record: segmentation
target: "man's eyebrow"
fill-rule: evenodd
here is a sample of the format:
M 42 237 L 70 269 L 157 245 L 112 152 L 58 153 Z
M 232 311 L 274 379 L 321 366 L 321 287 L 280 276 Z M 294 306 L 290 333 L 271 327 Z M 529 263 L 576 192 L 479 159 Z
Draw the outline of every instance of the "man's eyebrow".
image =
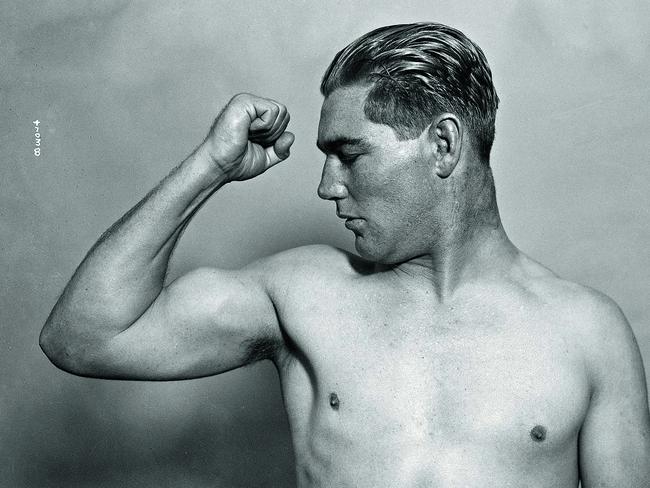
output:
M 317 141 L 316 144 L 321 151 L 325 153 L 334 153 L 340 150 L 342 146 L 355 146 L 362 149 L 366 149 L 370 146 L 364 139 L 360 138 L 353 138 L 343 136 L 324 141 Z

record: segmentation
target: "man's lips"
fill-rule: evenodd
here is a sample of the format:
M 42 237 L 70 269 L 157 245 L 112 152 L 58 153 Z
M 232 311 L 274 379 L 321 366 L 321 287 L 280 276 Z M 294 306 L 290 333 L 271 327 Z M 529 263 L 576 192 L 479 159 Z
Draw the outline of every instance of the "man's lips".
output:
M 362 219 L 358 218 L 350 217 L 346 219 L 345 223 L 345 227 L 349 229 L 354 231 L 359 229 L 362 224 Z
M 358 231 L 363 223 L 363 219 L 359 217 L 349 214 L 341 212 L 337 210 L 336 214 L 340 219 L 345 219 L 345 227 L 349 229 L 349 230 Z

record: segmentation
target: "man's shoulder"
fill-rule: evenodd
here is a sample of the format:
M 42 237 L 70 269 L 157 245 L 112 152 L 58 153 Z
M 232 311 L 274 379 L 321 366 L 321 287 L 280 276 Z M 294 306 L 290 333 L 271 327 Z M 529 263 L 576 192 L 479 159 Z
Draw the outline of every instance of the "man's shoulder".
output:
M 271 287 L 304 286 L 310 283 L 319 284 L 346 279 L 372 272 L 373 264 L 345 250 L 331 246 L 318 244 L 298 247 L 286 250 L 261 259 L 249 265 L 247 269 L 259 275 L 266 285 Z
M 612 298 L 600 291 L 590 287 L 567 281 L 564 286 L 568 292 L 564 304 L 566 316 L 570 319 L 570 326 L 574 328 L 577 336 L 580 340 L 586 363 L 592 371 L 599 372 L 601 377 L 611 375 L 617 368 L 617 363 L 635 361 L 639 354 L 638 346 L 633 330 L 620 307 Z
M 543 305 L 564 314 L 568 314 L 575 319 L 582 317 L 595 326 L 601 323 L 621 318 L 621 312 L 614 300 L 605 294 L 591 287 L 563 278 L 544 266 L 534 261 L 528 259 L 525 266 L 525 279 L 521 280 L 527 290 L 533 294 Z
M 618 355 L 634 354 L 637 347 L 633 332 L 622 310 L 612 298 L 598 290 L 560 277 L 540 265 L 535 271 L 535 277 L 529 281 L 529 286 L 544 310 L 545 317 L 549 318 L 563 330 L 566 338 L 573 337 L 573 345 L 581 351 L 587 364 L 594 368 L 606 363 L 614 350 Z

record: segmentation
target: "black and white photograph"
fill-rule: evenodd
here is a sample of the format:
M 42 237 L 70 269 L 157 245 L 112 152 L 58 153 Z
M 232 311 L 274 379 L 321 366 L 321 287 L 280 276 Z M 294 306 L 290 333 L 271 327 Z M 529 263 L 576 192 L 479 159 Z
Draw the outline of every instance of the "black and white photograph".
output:
M 0 257 L 0 488 L 650 488 L 650 278 L 650 3 L 644 0 L 394 2 L 361 0 L 124 1 L 0 2 L 0 226 L 3 241 Z

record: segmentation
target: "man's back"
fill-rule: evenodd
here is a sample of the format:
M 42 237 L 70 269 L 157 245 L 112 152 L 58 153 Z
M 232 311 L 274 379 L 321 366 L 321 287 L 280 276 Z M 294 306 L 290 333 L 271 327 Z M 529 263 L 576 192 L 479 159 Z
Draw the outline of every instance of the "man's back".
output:
M 321 246 L 293 250 L 270 259 L 275 281 L 269 290 L 287 341 L 276 359 L 294 440 L 301 486 L 485 486 L 485 479 L 498 486 L 575 487 L 578 479 L 578 437 L 588 412 L 594 386 L 591 362 L 599 350 L 586 355 L 585 346 L 607 349 L 600 341 L 598 310 L 610 307 L 604 299 L 580 286 L 565 282 L 521 254 L 504 275 L 482 277 L 458 290 L 452 299 L 441 303 L 424 277 L 391 269 L 373 272 L 371 264 L 345 252 Z

